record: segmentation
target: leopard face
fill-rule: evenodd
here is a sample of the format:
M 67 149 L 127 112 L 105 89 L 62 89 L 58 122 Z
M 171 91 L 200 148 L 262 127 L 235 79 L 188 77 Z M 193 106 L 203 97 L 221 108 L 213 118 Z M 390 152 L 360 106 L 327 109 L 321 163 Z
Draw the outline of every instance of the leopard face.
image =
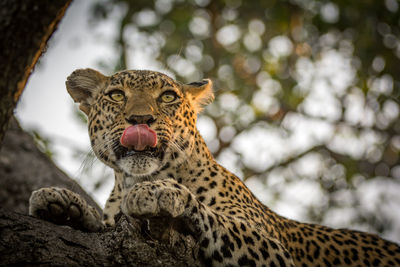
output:
M 67 89 L 76 102 L 80 102 L 80 109 L 88 115 L 89 134 L 93 151 L 105 164 L 120 172 L 136 177 L 148 177 L 168 166 L 182 163 L 191 152 L 195 144 L 195 138 L 194 134 L 197 114 L 201 104 L 205 99 L 212 97 L 211 81 L 205 80 L 198 83 L 182 84 L 163 74 L 151 71 L 123 71 L 107 77 L 91 69 L 76 70 L 67 79 Z M 132 137 L 135 143 L 144 143 L 143 147 L 125 145 L 121 138 L 130 126 L 136 127 L 141 135 L 137 137 Z M 136 139 L 146 137 L 146 134 L 155 135 L 155 145 L 151 145 Z

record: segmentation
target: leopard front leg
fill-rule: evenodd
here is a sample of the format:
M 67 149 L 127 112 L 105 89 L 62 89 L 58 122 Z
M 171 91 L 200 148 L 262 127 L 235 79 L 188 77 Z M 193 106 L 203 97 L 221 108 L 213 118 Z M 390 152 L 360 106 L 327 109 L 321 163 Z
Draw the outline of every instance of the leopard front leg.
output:
M 195 196 L 184 186 L 171 179 L 166 179 L 153 182 L 145 182 L 139 183 L 132 187 L 123 199 L 121 207 L 122 212 L 129 216 L 138 217 L 169 216 L 175 218 L 180 218 L 187 222 L 189 228 L 193 230 L 197 235 L 200 246 L 200 255 L 208 266 L 294 266 L 290 255 L 278 240 L 270 237 L 262 228 L 250 224 L 250 223 L 234 217 L 220 214 L 198 201 Z
M 57 224 L 70 226 L 76 229 L 80 229 L 85 231 L 96 232 L 104 228 L 100 215 L 96 209 L 89 205 L 87 203 L 81 196 L 67 189 L 52 187 L 47 188 L 42 188 L 32 192 L 29 202 L 29 214 L 38 218 L 50 221 Z
M 107 226 L 114 226 L 115 224 L 115 216 L 120 213 L 121 209 L 122 196 L 124 195 L 123 187 L 122 183 L 120 179 L 116 179 L 114 187 L 105 205 L 103 212 L 103 223 Z

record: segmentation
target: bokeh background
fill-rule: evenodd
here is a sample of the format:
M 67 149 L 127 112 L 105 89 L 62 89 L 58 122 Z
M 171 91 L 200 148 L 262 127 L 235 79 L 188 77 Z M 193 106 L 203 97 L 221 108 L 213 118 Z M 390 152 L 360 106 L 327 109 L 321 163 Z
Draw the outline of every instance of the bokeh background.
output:
M 95 68 L 107 74 L 124 69 L 148 69 L 161 71 L 183 82 L 191 82 L 207 78 L 213 79 L 216 99 L 200 116 L 198 126 L 212 152 L 219 162 L 243 179 L 261 201 L 282 215 L 299 220 L 378 233 L 391 240 L 400 242 L 400 123 L 399 119 L 400 75 L 400 13 L 398 0 L 329 1 L 315 0 L 124 0 L 102 1 L 75 0 L 66 15 L 31 77 L 15 114 L 23 127 L 32 133 L 41 149 L 72 177 L 76 178 L 103 206 L 113 184 L 112 172 L 96 160 L 90 150 L 84 116 L 79 113 L 65 90 L 65 78 L 76 68 Z

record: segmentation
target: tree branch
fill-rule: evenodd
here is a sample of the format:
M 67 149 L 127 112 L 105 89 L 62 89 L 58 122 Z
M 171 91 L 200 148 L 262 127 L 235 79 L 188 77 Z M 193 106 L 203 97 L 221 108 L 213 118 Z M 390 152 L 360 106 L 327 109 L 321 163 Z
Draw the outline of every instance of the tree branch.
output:
M 194 256 L 197 246 L 192 237 L 177 234 L 178 238 L 173 244 L 164 243 L 147 238 L 143 234 L 138 220 L 133 220 L 123 216 L 119 220 L 115 228 L 110 228 L 101 233 L 86 233 L 64 226 L 59 226 L 28 216 L 5 210 L 0 208 L 0 261 L 2 266 L 40 266 L 44 265 L 59 266 L 201 266 Z

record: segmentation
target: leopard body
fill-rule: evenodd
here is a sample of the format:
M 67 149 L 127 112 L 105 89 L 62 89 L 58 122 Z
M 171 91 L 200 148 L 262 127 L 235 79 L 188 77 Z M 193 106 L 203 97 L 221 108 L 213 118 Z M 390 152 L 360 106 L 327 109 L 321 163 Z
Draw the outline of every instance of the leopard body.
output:
M 121 211 L 128 216 L 137 217 L 168 216 L 181 219 L 195 232 L 199 233 L 196 238 L 200 245 L 200 256 L 207 266 L 390 266 L 400 265 L 400 247 L 375 235 L 356 231 L 329 228 L 321 225 L 302 223 L 280 216 L 261 203 L 239 178 L 217 163 L 210 152 L 196 127 L 197 115 L 205 104 L 213 99 L 211 80 L 188 84 L 182 84 L 159 72 L 147 71 L 123 71 L 107 77 L 91 69 L 80 69 L 72 73 L 67 79 L 67 88 L 74 100 L 80 104 L 80 109 L 88 115 L 90 143 L 98 158 L 115 171 L 115 184 L 104 209 L 103 223 L 108 226 L 115 225 L 115 216 Z M 126 128 L 136 124 L 146 124 L 156 132 L 158 140 L 157 146 L 143 151 L 137 151 L 121 146 L 120 138 Z M 46 188 L 34 192 L 31 198 L 31 214 L 40 217 L 39 210 L 48 209 L 47 198 L 51 194 L 53 203 L 60 189 Z M 76 206 L 83 210 L 82 214 L 93 214 L 82 219 L 92 221 L 81 228 L 91 231 L 100 230 L 99 217 L 82 201 L 71 200 L 69 204 L 64 204 L 65 209 Z M 173 96 L 173 101 L 163 101 L 165 92 Z M 123 94 L 123 99 L 113 100 L 112 94 Z

